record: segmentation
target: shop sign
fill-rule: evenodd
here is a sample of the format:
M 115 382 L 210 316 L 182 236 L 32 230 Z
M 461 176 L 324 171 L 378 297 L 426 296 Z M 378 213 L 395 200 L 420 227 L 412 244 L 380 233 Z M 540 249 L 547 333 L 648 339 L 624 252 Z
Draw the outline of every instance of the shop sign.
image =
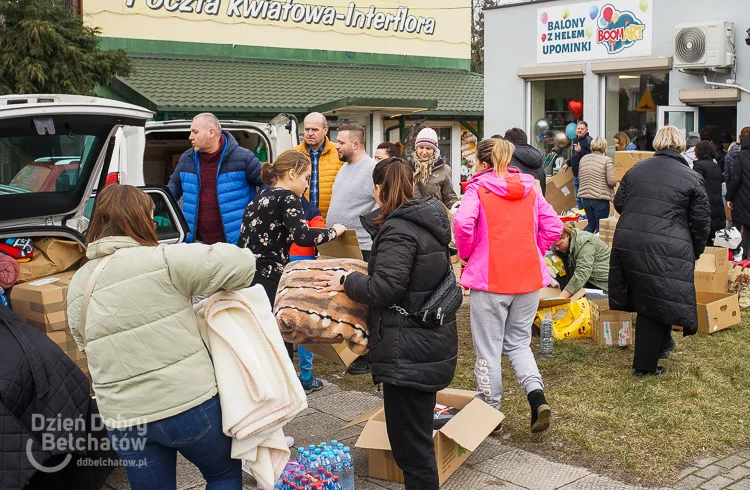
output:
M 553 63 L 592 60 L 602 60 L 632 57 L 650 56 L 652 51 L 653 19 L 651 0 L 621 0 L 615 1 L 594 2 L 563 6 L 541 8 L 537 10 L 537 63 Z

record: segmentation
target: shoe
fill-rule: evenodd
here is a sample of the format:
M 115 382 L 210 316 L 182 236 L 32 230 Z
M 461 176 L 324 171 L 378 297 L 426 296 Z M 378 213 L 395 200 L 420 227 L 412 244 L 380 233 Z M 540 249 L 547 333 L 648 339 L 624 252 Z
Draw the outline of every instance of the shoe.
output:
M 640 379 L 650 376 L 658 376 L 666 374 L 666 369 L 661 366 L 657 366 L 656 370 L 655 372 L 651 372 L 639 370 L 633 370 L 633 376 Z
M 670 338 L 670 342 L 666 349 L 661 353 L 659 359 L 661 360 L 670 358 L 671 354 L 674 350 L 676 345 L 674 340 Z
M 531 433 L 540 433 L 545 431 L 549 428 L 551 421 L 551 410 L 545 398 L 543 391 L 538 389 L 530 392 L 527 396 L 531 409 Z
M 491 433 L 491 435 L 496 436 L 497 436 L 501 435 L 503 431 L 503 426 L 501 422 Z
M 287 447 L 293 447 L 295 442 L 294 438 L 291 436 L 285 436 L 285 440 Z
M 372 373 L 368 356 L 364 356 L 357 359 L 348 367 L 347 372 L 353 375 L 364 375 Z
M 322 390 L 324 386 L 323 382 L 319 379 L 312 376 L 307 380 L 299 379 L 305 392 L 308 395 L 314 392 Z

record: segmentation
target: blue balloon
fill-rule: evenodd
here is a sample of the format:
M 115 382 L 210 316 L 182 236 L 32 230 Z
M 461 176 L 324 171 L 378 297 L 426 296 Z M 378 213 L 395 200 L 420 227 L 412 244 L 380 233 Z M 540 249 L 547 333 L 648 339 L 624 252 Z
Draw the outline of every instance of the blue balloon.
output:
M 597 6 L 596 5 L 592 5 L 590 9 L 590 18 L 593 20 L 595 20 L 598 14 L 599 10 Z
M 565 131 L 567 136 L 570 140 L 572 140 L 576 138 L 576 131 L 577 125 L 574 123 L 569 123 L 566 127 Z

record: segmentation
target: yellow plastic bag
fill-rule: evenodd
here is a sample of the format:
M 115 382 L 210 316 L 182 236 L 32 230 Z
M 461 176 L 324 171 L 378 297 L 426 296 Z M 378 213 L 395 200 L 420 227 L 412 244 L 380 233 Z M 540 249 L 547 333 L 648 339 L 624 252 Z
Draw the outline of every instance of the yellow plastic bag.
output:
M 551 319 L 553 325 L 552 334 L 553 338 L 557 340 L 571 338 L 589 338 L 592 336 L 590 306 L 587 299 L 582 298 L 577 301 L 561 305 L 538 309 L 535 324 L 541 328 L 541 321 L 545 319 Z

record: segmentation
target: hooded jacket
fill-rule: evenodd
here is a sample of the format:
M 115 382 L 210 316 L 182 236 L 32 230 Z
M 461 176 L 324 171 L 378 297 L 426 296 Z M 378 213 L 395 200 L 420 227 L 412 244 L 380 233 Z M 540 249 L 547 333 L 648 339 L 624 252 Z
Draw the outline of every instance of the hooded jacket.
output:
M 521 172 L 532 176 L 539 181 L 542 190 L 542 194 L 546 196 L 546 175 L 543 169 L 544 160 L 540 152 L 535 148 L 527 144 L 515 145 L 515 150 L 512 157 L 511 166 L 518 168 Z
M 448 386 L 453 378 L 457 361 L 458 345 L 455 314 L 439 326 L 422 322 L 420 318 L 403 316 L 392 306 L 396 305 L 412 313 L 419 310 L 446 276 L 450 267 L 448 248 L 451 237 L 449 220 L 443 204 L 435 198 L 428 197 L 412 201 L 390 213 L 379 229 L 373 220 L 378 214 L 378 210 L 361 219 L 365 228 L 374 238 L 366 276 L 355 272 L 348 275 L 344 283 L 344 290 L 349 298 L 369 306 L 369 347 L 373 381 L 428 392 L 436 392 Z
M 415 182 L 415 198 L 426 197 L 434 197 L 441 201 L 449 210 L 458 199 L 453 187 L 451 175 L 451 168 L 445 164 L 442 158 L 438 158 L 434 163 L 430 177 L 426 185 Z
M 727 187 L 726 200 L 732 203 L 732 222 L 743 225 L 750 224 L 750 135 L 742 142 L 741 149 L 736 155 L 734 165 L 731 171 L 731 180 Z
M 227 243 L 236 244 L 238 237 L 243 215 L 248 203 L 255 197 L 258 187 L 262 185 L 260 162 L 250 150 L 240 146 L 234 137 L 225 129 L 222 133 L 226 140 L 219 163 L 216 182 L 220 213 Z M 195 240 L 198 223 L 198 208 L 200 200 L 200 154 L 191 148 L 183 153 L 167 186 L 176 201 L 183 197 L 183 213 L 191 229 L 185 241 L 189 244 Z
M 237 290 L 248 286 L 252 281 L 255 270 L 255 259 L 251 250 L 224 243 L 160 245 L 155 247 L 142 246 L 131 237 L 105 237 L 90 244 L 86 253 L 89 261 L 75 273 L 68 289 L 68 316 L 71 332 L 80 350 L 86 353 L 94 389 L 104 423 L 111 428 L 126 428 L 138 424 L 156 421 L 179 414 L 204 402 L 216 395 L 217 389 L 212 362 L 200 335 L 191 297 L 223 290 Z M 89 302 L 84 346 L 82 333 L 81 300 L 90 275 L 105 256 L 112 256 L 97 279 Z
M 702 177 L 690 169 L 681 154 L 669 149 L 656 151 L 654 156 L 641 162 L 628 171 L 621 182 L 614 200 L 615 209 L 621 215 L 617 223 L 610 260 L 609 285 L 609 303 L 611 309 L 638 313 L 663 324 L 682 326 L 684 335 L 694 334 L 697 330 L 696 294 L 694 284 L 695 263 L 705 249 L 709 231 L 710 208 Z
M 468 260 L 461 279 L 461 285 L 467 288 L 502 294 L 523 294 L 538 290 L 551 284 L 552 280 L 545 262 L 544 255 L 561 236 L 564 225 L 550 204 L 534 190 L 534 178 L 510 167 L 508 178 L 499 178 L 492 168 L 474 175 L 470 180 L 460 206 L 453 217 L 455 240 L 460 258 Z

